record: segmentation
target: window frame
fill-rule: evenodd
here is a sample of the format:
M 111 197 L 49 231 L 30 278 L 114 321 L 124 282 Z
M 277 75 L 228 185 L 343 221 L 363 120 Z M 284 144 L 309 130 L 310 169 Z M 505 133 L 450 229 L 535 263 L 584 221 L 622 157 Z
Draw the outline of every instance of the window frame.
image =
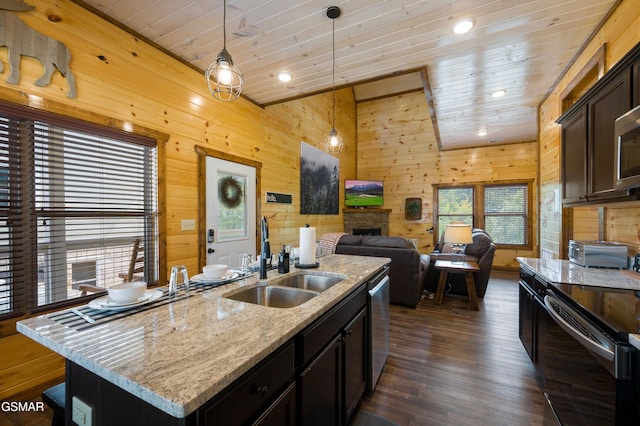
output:
M 485 188 L 489 187 L 508 186 L 526 186 L 527 194 L 526 196 L 527 202 L 525 224 L 525 244 L 508 244 L 494 243 L 498 249 L 532 250 L 532 229 L 533 211 L 532 204 L 533 194 L 532 192 L 534 179 L 518 179 L 516 180 L 504 180 L 488 182 L 464 182 L 452 184 L 432 184 L 434 203 L 433 225 L 434 233 L 434 244 L 440 240 L 440 236 L 444 230 L 440 230 L 438 225 L 440 221 L 439 208 L 438 202 L 440 189 L 447 189 L 463 187 L 472 187 L 474 203 L 472 228 L 485 229 Z
M 155 202 L 155 225 L 151 225 L 153 231 L 150 237 L 155 251 L 155 260 L 152 286 L 166 279 L 166 272 L 160 264 L 167 246 L 160 243 L 164 237 L 165 217 L 159 213 L 163 210 L 161 199 L 164 195 L 164 187 L 161 183 L 164 167 L 164 144 L 168 139 L 168 135 L 137 126 L 127 125 L 123 122 L 96 114 L 78 110 L 53 102 L 47 105 L 52 111 L 44 111 L 0 100 L 0 113 L 33 123 L 37 121 L 96 136 L 153 148 L 155 152 L 155 162 L 152 169 L 155 175 L 156 183 L 154 198 Z M 14 305 L 11 311 L 0 314 L 0 325 L 36 314 L 82 303 L 86 303 L 87 299 L 98 296 L 76 297 L 57 302 L 38 305 L 37 290 L 37 256 L 33 256 L 36 260 L 22 263 L 21 269 L 31 277 L 32 285 L 26 285 L 17 299 L 13 300 Z M 37 239 L 28 242 L 33 253 L 37 253 Z M 0 335 L 12 334 L 15 330 L 15 326 L 8 326 Z M 29 222 L 38 217 L 37 212 L 28 212 L 28 207 L 24 209 L 29 215 Z M 60 112 L 73 113 L 81 118 L 74 118 L 59 114 Z M 37 224 L 29 224 L 28 228 L 37 229 Z M 28 149 L 33 149 L 33 144 L 31 140 Z M 129 127 L 131 131 L 120 130 Z M 27 179 L 34 179 L 34 176 L 27 176 Z M 10 240 L 15 241 L 14 236 Z

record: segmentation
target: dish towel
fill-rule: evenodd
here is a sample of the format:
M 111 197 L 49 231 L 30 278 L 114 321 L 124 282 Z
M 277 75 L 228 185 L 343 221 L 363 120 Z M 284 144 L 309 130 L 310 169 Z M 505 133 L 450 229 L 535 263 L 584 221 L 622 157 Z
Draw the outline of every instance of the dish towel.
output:
M 326 233 L 321 236 L 320 241 L 321 255 L 331 254 L 335 253 L 335 249 L 341 237 L 348 234 L 341 232 L 335 233 Z

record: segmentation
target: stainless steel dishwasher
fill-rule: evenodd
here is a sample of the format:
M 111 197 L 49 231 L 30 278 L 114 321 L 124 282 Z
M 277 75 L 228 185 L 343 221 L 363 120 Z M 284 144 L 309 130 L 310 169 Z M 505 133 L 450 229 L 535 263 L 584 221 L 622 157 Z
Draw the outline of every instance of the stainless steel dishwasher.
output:
M 368 387 L 370 391 L 374 390 L 387 359 L 389 352 L 389 324 L 390 318 L 389 311 L 390 289 L 390 281 L 388 275 L 388 267 L 385 267 L 380 273 L 370 280 L 368 285 L 369 321 L 370 338 L 369 341 L 369 358 L 371 362 L 369 370 Z

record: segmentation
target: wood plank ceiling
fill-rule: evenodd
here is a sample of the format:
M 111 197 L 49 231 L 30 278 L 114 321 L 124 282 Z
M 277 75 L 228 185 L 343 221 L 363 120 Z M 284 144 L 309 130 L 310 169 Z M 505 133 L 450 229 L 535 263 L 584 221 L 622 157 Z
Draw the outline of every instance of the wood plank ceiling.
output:
M 335 20 L 336 87 L 353 86 L 358 102 L 414 90 L 423 90 L 426 82 L 430 88 L 440 143 L 443 150 L 497 143 L 511 143 L 537 140 L 537 105 L 601 22 L 619 1 L 612 0 L 339 0 L 332 2 L 313 0 L 229 0 L 227 6 L 227 49 L 245 77 L 243 96 L 262 106 L 328 90 L 332 88 L 332 20 L 326 16 L 326 7 L 333 5 L 342 8 L 342 15 Z M 223 0 L 72 0 L 107 16 L 200 70 L 204 71 L 223 46 Z M 462 17 L 472 17 L 475 27 L 467 34 L 457 35 L 452 32 L 452 24 Z M 282 84 L 276 76 L 282 70 L 290 71 L 294 79 Z M 502 98 L 492 98 L 491 93 L 498 89 L 507 90 Z

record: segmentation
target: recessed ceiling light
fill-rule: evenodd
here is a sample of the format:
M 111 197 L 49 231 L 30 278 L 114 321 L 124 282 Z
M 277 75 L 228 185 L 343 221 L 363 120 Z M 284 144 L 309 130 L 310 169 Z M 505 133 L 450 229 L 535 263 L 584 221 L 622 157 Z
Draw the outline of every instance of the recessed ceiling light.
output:
M 287 71 L 281 71 L 278 75 L 279 80 L 283 82 L 287 82 L 291 81 L 292 77 L 291 73 L 290 73 Z
M 478 136 L 483 137 L 487 135 L 487 131 L 485 130 L 481 130 L 479 131 L 478 132 Z
M 491 96 L 494 98 L 498 98 L 504 96 L 506 93 L 507 92 L 506 89 L 499 89 L 493 92 L 492 92 Z
M 475 22 L 472 18 L 463 18 L 459 20 L 453 25 L 453 32 L 456 34 L 464 34 L 470 31 L 473 27 Z

